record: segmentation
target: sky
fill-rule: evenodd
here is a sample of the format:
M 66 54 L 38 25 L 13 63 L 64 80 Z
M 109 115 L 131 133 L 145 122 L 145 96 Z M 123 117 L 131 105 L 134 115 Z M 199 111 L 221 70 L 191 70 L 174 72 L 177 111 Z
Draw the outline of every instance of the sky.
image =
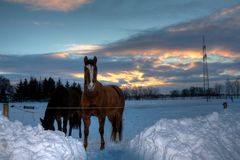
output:
M 224 83 L 226 79 L 235 80 L 240 78 L 240 35 L 240 0 L 211 0 L 170 0 L 166 1 L 156 0 L 83 0 L 0 0 L 0 73 L 14 82 L 31 76 L 38 77 L 51 77 L 83 83 L 83 57 L 87 55 L 90 59 L 96 55 L 98 59 L 98 80 L 106 84 L 115 84 L 124 87 L 147 86 L 157 86 L 164 91 L 193 86 L 202 86 L 202 36 L 205 36 L 207 48 L 210 85 L 214 87 L 214 83 Z

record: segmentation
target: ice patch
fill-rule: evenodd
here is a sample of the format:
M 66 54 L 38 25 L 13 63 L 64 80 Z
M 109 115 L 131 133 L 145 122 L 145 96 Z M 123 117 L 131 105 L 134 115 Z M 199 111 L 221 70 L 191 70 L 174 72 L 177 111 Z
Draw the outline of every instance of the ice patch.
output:
M 83 160 L 87 159 L 85 150 L 81 142 L 71 137 L 65 137 L 64 132 L 54 131 L 56 132 L 50 131 L 44 131 L 42 127 L 39 125 L 36 127 L 27 126 L 23 126 L 21 122 L 15 121 L 16 122 L 11 122 L 4 117 L 0 115 L 0 160 L 17 160 L 21 159 L 28 160 L 75 160 Z
M 138 155 L 144 159 L 161 160 L 169 160 L 167 159 L 176 160 L 202 160 L 209 159 L 214 160 L 239 159 L 240 155 L 240 113 L 231 113 L 219 114 L 215 112 L 211 114 L 204 117 L 200 117 L 192 119 L 183 119 L 177 120 L 167 119 L 163 119 L 159 121 L 154 125 L 150 128 L 146 129 L 130 141 L 130 147 L 135 150 Z

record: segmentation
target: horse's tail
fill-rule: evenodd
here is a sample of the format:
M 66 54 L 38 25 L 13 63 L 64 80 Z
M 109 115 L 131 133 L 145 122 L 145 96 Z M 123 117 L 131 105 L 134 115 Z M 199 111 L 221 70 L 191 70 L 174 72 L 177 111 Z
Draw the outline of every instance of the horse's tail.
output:
M 119 114 L 114 115 L 111 120 L 112 125 L 112 129 L 111 140 L 115 141 L 116 143 L 117 139 L 120 141 L 122 140 L 122 129 L 123 131 L 122 127 L 123 129 L 122 120 L 122 114 L 117 113 Z
M 119 98 L 118 106 L 116 107 L 121 107 L 117 109 L 117 113 L 115 113 L 115 114 L 112 118 L 112 128 L 113 126 L 112 135 L 112 141 L 113 139 L 116 143 L 117 138 L 118 138 L 120 142 L 122 139 L 122 135 L 123 125 L 122 118 L 124 109 L 125 101 L 124 95 L 122 91 L 119 87 L 112 85 L 111 87 L 114 89 L 117 94 Z

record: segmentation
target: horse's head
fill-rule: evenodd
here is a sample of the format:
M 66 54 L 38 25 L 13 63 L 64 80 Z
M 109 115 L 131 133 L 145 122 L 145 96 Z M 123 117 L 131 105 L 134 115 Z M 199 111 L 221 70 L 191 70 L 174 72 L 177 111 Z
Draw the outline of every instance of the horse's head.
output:
M 49 120 L 44 119 L 40 118 L 41 123 L 42 127 L 46 130 L 55 130 L 54 125 L 53 127 L 53 123 L 52 125 Z
M 94 91 L 97 80 L 97 64 L 96 66 L 97 60 L 97 59 L 95 55 L 93 59 L 88 59 L 87 55 L 86 57 L 85 55 L 84 61 L 85 65 L 84 70 L 84 89 L 87 89 L 89 91 Z

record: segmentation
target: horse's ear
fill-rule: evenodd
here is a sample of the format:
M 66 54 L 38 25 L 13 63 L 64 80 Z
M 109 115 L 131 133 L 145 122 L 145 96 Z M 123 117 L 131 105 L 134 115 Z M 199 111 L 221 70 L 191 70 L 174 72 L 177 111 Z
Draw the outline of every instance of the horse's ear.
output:
M 93 60 L 94 62 L 95 65 L 97 62 L 97 57 L 95 55 Z
M 84 63 L 86 64 L 88 60 L 88 57 L 86 55 L 84 58 Z

